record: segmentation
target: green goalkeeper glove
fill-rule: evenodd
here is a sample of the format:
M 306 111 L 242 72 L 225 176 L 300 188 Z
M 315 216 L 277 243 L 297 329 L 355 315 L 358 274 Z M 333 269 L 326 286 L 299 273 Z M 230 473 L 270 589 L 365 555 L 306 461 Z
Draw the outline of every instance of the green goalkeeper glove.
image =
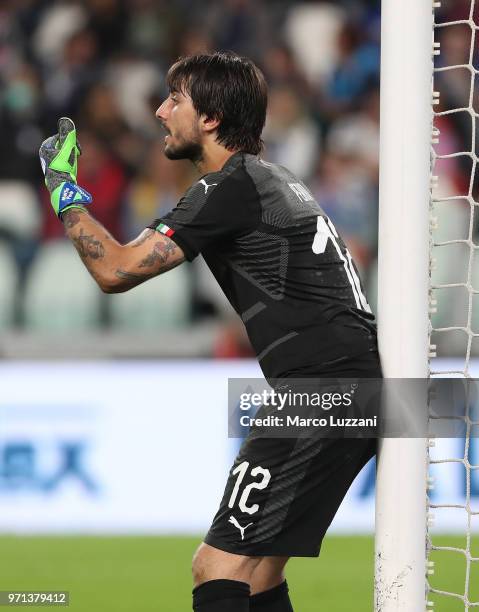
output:
M 92 197 L 88 192 L 77 185 L 77 157 L 82 153 L 76 138 L 76 129 L 72 120 L 66 117 L 61 117 L 58 122 L 58 133 L 44 141 L 40 147 L 39 152 L 40 159 L 45 178 L 45 183 L 50 193 L 52 206 L 56 214 L 60 218 L 65 211 L 72 208 L 82 208 L 92 202 Z

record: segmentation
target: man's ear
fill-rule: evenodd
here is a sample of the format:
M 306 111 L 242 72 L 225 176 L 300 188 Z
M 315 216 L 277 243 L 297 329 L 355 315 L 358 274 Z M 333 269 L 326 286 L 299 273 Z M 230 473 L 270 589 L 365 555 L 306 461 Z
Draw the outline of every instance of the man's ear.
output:
M 200 125 L 203 130 L 208 133 L 214 132 L 217 129 L 221 122 L 221 119 L 218 117 L 208 117 L 204 115 L 200 117 Z

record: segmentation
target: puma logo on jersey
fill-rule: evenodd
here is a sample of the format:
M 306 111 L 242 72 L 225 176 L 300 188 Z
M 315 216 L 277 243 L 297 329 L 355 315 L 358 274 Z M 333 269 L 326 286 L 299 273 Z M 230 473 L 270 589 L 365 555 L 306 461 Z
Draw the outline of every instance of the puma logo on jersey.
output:
M 314 201 L 312 194 L 300 183 L 288 183 L 288 185 L 294 193 L 300 200 L 302 202 L 307 202 Z
M 204 186 L 205 190 L 205 196 L 207 193 L 209 188 L 218 185 L 216 184 L 212 184 L 208 185 L 204 179 L 202 179 L 198 182 L 200 183 Z
M 235 526 L 236 528 L 240 530 L 241 534 L 241 539 L 244 540 L 244 533 L 247 528 L 252 525 L 254 523 L 250 523 L 243 527 L 240 525 L 234 516 L 230 516 L 228 522 Z

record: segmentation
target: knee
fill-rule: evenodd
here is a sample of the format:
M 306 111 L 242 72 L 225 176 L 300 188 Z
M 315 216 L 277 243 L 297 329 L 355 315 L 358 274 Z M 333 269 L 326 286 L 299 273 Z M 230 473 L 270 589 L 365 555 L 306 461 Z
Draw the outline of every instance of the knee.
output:
M 206 544 L 202 543 L 197 550 L 193 558 L 192 565 L 193 578 L 195 586 L 211 580 L 224 579 L 235 580 L 250 583 L 252 573 L 262 559 L 233 554 L 217 549 Z
M 201 544 L 196 551 L 193 557 L 192 562 L 192 572 L 194 584 L 197 585 L 205 581 L 202 577 L 207 573 L 207 556 L 204 550 L 204 544 Z
M 231 570 L 229 565 L 223 557 L 229 554 L 212 547 L 204 543 L 202 543 L 195 552 L 192 562 L 192 571 L 194 583 L 196 586 L 206 581 L 221 578 L 227 578 Z
M 265 557 L 255 570 L 252 575 L 250 584 L 251 588 L 251 593 L 254 594 L 267 591 L 281 584 L 285 579 L 284 572 L 284 568 L 288 560 L 288 557 Z

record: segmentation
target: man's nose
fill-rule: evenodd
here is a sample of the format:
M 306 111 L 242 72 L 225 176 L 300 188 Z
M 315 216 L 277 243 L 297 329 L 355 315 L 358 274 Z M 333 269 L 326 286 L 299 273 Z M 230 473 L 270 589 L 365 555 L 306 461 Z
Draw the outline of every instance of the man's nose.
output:
M 163 121 L 166 120 L 167 116 L 167 107 L 166 100 L 165 100 L 156 111 L 155 116 L 159 119 Z

